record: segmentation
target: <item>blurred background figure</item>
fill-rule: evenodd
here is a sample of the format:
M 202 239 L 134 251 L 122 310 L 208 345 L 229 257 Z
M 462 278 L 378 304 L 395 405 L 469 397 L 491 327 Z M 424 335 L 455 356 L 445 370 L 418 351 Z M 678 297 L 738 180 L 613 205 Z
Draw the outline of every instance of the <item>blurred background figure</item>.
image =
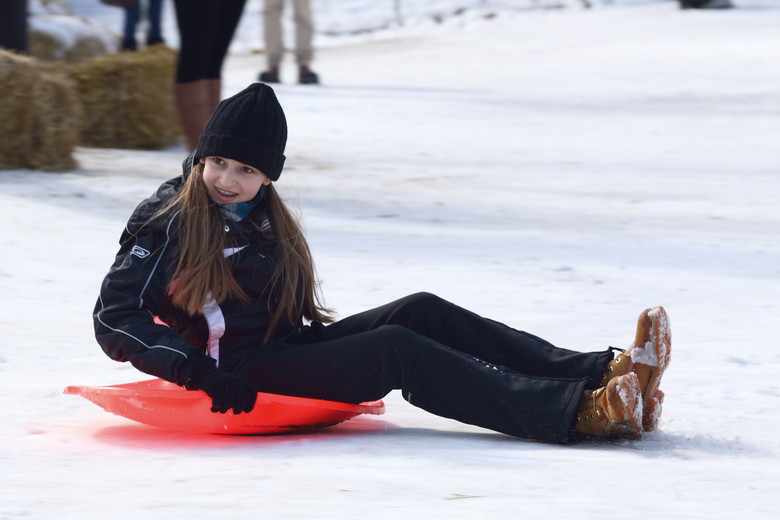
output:
M 162 20 L 162 14 L 163 0 L 140 0 L 132 5 L 124 8 L 124 15 L 123 38 L 121 46 L 122 50 L 126 50 L 133 51 L 137 50 L 137 44 L 136 35 L 137 27 L 141 19 L 141 15 L 144 14 L 147 23 L 146 30 L 146 46 L 164 43 L 161 24 Z M 143 12 L 141 4 L 144 4 Z
M 189 151 L 195 150 L 201 132 L 221 98 L 221 77 L 222 65 L 245 5 L 245 0 L 174 0 L 177 21 L 180 38 L 179 60 L 177 66 L 175 89 L 177 108 Z
M 731 0 L 679 0 L 680 7 L 683 9 L 724 9 L 733 7 Z
M 267 70 L 259 74 L 259 81 L 267 83 L 278 83 L 280 79 L 279 71 L 284 51 L 282 23 L 282 17 L 285 0 L 264 0 L 263 17 L 265 51 L 267 59 Z M 298 82 L 302 84 L 319 84 L 318 75 L 311 70 L 310 65 L 313 58 L 313 19 L 310 6 L 310 0 L 290 0 L 293 5 L 293 17 L 295 28 L 295 59 L 298 66 Z
M 27 0 L 0 0 L 0 47 L 13 51 L 23 53 L 27 52 L 27 45 L 28 41 L 27 34 L 28 27 L 27 18 Z

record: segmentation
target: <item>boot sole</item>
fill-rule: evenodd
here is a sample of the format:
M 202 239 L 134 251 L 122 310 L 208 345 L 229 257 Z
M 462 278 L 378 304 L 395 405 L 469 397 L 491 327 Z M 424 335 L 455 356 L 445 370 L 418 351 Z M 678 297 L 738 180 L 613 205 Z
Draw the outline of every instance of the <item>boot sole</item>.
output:
M 662 375 L 670 363 L 671 351 L 671 335 L 667 313 L 663 307 L 655 307 L 642 312 L 638 320 L 636 338 L 633 346 L 630 350 L 634 373 L 637 374 L 641 392 L 644 412 L 642 422 L 645 431 L 652 431 L 657 427 L 663 395 L 658 399 L 657 395 Z
M 648 404 L 643 407 L 643 418 L 642 422 L 643 430 L 647 432 L 653 431 L 657 428 L 661 415 L 664 396 L 664 391 L 658 389 L 647 402 Z

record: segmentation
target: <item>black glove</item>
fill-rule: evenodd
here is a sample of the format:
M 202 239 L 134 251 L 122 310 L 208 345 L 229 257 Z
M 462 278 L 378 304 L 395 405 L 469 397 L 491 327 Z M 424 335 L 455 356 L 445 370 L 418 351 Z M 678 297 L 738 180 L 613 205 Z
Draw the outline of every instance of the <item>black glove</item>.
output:
M 225 413 L 232 408 L 235 414 L 251 411 L 255 405 L 257 397 L 257 390 L 248 382 L 240 377 L 218 369 L 214 360 L 206 356 L 195 356 L 189 358 L 182 367 L 182 380 L 177 383 L 190 390 L 203 390 L 212 400 L 212 412 Z
M 203 377 L 199 384 L 199 389 L 204 391 L 212 400 L 211 412 L 225 413 L 232 408 L 235 414 L 239 414 L 243 412 L 249 412 L 254 408 L 257 397 L 257 390 L 247 381 L 240 377 L 221 370 L 216 370 Z

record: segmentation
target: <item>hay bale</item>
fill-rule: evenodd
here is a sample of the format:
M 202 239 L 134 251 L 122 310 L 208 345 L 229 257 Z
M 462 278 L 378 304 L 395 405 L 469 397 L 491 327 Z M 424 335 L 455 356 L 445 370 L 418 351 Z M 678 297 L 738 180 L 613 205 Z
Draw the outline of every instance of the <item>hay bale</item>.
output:
M 26 168 L 59 171 L 76 168 L 76 162 L 72 154 L 79 140 L 81 107 L 73 84 L 67 77 L 37 60 L 0 50 L 0 90 L 3 94 L 0 104 L 0 167 L 6 169 Z
M 70 77 L 75 83 L 84 111 L 82 142 L 84 146 L 136 149 L 160 149 L 176 143 L 180 139 L 181 131 L 174 105 L 173 89 L 176 60 L 176 52 L 159 44 L 138 52 L 115 53 L 68 67 Z

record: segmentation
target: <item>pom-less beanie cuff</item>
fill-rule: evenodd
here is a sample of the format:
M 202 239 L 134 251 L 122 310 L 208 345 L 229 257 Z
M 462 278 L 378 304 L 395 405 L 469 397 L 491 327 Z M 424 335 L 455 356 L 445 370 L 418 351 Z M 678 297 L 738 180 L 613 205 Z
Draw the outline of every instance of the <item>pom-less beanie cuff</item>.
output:
M 278 180 L 282 171 L 285 160 L 285 156 L 277 150 L 254 141 L 231 136 L 202 134 L 200 140 L 197 152 L 198 157 L 218 156 L 235 160 L 259 169 L 262 173 L 274 181 Z
M 285 160 L 284 152 L 287 136 L 287 127 L 285 115 L 271 87 L 262 83 L 254 83 L 239 93 L 220 102 L 218 106 L 207 123 L 200 137 L 194 161 L 202 157 L 215 156 L 236 160 L 254 167 L 274 181 L 279 179 Z

